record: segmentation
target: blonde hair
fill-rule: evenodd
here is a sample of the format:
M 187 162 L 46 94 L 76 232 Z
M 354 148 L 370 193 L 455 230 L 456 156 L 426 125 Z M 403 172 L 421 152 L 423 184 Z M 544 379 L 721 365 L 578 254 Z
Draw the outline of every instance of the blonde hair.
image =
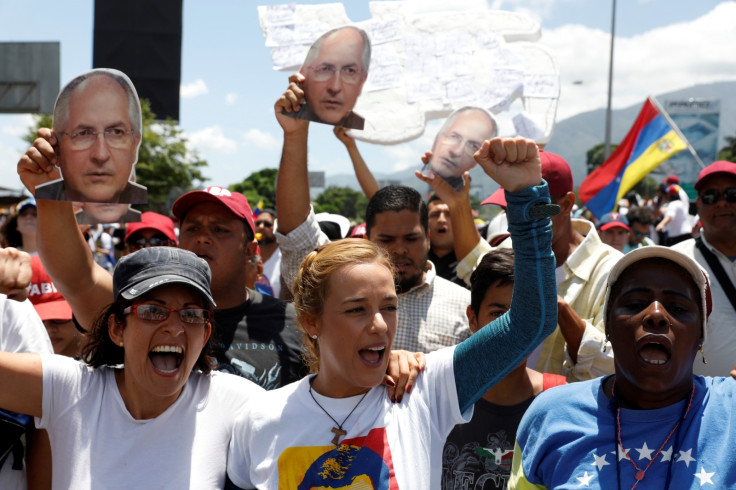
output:
M 301 265 L 293 285 L 294 304 L 297 316 L 297 324 L 304 336 L 303 342 L 305 347 L 303 357 L 311 373 L 318 372 L 318 368 L 320 355 L 318 341 L 309 337 L 305 326 L 305 321 L 319 317 L 323 311 L 323 306 L 329 292 L 329 280 L 339 269 L 345 266 L 369 263 L 377 263 L 384 266 L 394 275 L 394 270 L 387 253 L 372 242 L 363 238 L 346 238 L 319 247 L 306 256 Z

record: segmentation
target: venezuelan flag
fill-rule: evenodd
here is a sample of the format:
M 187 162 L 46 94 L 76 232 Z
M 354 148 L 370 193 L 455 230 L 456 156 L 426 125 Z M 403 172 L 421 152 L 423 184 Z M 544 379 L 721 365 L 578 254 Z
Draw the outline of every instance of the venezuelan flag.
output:
M 673 128 L 652 99 L 648 98 L 629 132 L 623 141 L 606 161 L 583 181 L 579 189 L 579 198 L 597 218 L 615 209 L 618 200 L 655 168 L 681 150 L 687 148 L 687 144 L 677 131 Z

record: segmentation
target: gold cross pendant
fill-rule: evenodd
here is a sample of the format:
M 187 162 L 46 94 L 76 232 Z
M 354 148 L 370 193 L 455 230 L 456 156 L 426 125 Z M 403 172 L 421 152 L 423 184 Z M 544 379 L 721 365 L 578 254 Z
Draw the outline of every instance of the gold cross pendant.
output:
M 331 443 L 338 447 L 339 444 L 339 437 L 344 436 L 348 433 L 344 430 L 336 427 L 333 427 L 331 430 L 335 435 L 332 440 Z

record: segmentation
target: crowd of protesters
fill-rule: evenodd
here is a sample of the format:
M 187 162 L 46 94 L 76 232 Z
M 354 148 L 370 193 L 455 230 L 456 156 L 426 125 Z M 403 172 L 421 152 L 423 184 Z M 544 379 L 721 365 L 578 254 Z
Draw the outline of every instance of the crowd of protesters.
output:
M 284 137 L 274 207 L 254 212 L 244 195 L 216 185 L 182 194 L 166 215 L 124 207 L 132 222 L 86 225 L 69 200 L 29 198 L 19 203 L 1 227 L 0 267 L 0 424 L 21 428 L 0 447 L 0 488 L 401 488 L 484 489 L 507 488 L 665 488 L 736 487 L 736 457 L 726 450 L 736 418 L 736 381 L 729 379 L 736 357 L 736 163 L 718 161 L 702 169 L 693 187 L 695 216 L 677 175 L 668 176 L 651 199 L 631 194 L 600 220 L 580 211 L 569 162 L 523 138 L 499 138 L 493 116 L 479 108 L 463 108 L 447 119 L 428 153 L 418 156 L 417 186 L 378 186 L 349 132 L 336 128 L 369 202 L 362 224 L 338 215 L 313 212 L 309 191 L 305 77 L 297 72 L 273 108 Z M 76 118 L 85 118 L 74 92 L 108 90 L 124 101 L 85 128 L 97 138 L 76 142 L 75 159 L 96 162 L 131 154 L 139 141 L 130 96 L 102 72 L 91 72 L 72 89 L 65 109 Z M 86 137 L 64 117 L 45 128 L 16 165 L 28 192 L 57 180 L 64 139 Z M 492 223 L 478 225 L 471 205 L 469 167 L 476 164 L 502 188 L 484 202 L 502 209 Z M 341 45 L 364 51 L 359 32 L 341 31 Z M 349 83 L 355 73 L 333 69 L 320 77 Z M 335 120 L 356 122 L 360 116 L 350 113 Z M 442 175 L 448 168 L 461 168 L 459 175 Z

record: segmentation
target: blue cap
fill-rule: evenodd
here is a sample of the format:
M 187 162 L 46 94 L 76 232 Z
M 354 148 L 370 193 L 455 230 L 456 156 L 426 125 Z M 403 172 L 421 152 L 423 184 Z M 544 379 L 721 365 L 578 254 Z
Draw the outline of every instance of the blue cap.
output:
M 31 206 L 36 207 L 37 207 L 36 201 L 34 197 L 28 197 L 30 198 L 24 199 L 25 200 L 19 202 L 17 206 L 17 213 L 19 214 L 26 208 Z

